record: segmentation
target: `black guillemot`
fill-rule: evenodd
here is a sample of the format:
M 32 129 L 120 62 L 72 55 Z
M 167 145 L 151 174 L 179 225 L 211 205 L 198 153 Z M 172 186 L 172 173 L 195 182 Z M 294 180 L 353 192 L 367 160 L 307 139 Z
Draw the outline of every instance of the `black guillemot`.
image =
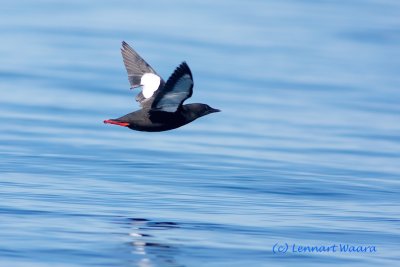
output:
M 119 118 L 105 120 L 104 123 L 112 124 L 127 127 L 133 130 L 141 131 L 156 132 L 169 130 L 177 128 L 189 123 L 200 117 L 216 112 L 220 111 L 205 104 L 195 103 L 182 105 L 184 101 L 192 96 L 193 90 L 193 80 L 191 71 L 186 62 L 180 64 L 166 82 L 161 78 L 145 60 L 140 57 L 138 53 L 129 46 L 126 42 L 122 42 L 122 46 L 121 50 L 129 81 L 132 88 L 142 87 L 142 91 L 136 96 L 136 100 L 142 108 Z

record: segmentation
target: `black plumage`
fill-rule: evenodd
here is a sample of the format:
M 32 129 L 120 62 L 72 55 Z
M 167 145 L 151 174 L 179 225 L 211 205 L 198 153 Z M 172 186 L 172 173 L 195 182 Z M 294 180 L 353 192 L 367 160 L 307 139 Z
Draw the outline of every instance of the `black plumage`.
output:
M 143 86 L 142 92 L 137 95 L 136 101 L 140 103 L 142 109 L 133 112 L 116 119 L 105 120 L 104 123 L 114 124 L 127 127 L 134 130 L 154 132 L 170 130 L 177 128 L 189 123 L 198 118 L 208 114 L 221 111 L 204 104 L 196 103 L 183 105 L 184 101 L 192 96 L 193 92 L 193 77 L 189 67 L 186 62 L 181 63 L 175 70 L 166 82 L 165 82 L 144 59 L 125 42 L 123 41 L 121 51 L 124 63 L 128 74 L 128 79 L 132 88 Z

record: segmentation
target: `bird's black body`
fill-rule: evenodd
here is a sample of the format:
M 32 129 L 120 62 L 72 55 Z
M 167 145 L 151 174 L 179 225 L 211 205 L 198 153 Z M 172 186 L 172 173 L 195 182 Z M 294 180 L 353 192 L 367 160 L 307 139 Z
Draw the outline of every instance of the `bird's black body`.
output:
M 129 122 L 128 128 L 139 131 L 157 132 L 175 129 L 187 124 L 200 117 L 214 112 L 218 112 L 218 110 L 212 108 L 207 105 L 195 103 L 196 104 L 190 104 L 182 105 L 181 109 L 174 113 L 158 111 L 153 112 L 145 109 L 141 109 L 128 114 L 112 121 L 119 122 Z
M 183 102 L 192 95 L 193 89 L 193 81 L 192 74 L 186 62 L 183 62 L 174 72 L 166 82 L 130 47 L 127 43 L 123 42 L 122 55 L 128 73 L 128 77 L 132 89 L 143 85 L 143 91 L 135 98 L 143 108 L 116 119 L 105 120 L 104 123 L 114 124 L 127 127 L 133 130 L 141 131 L 156 132 L 169 130 L 177 128 L 189 123 L 200 117 L 204 116 L 208 114 L 221 111 L 204 104 L 196 103 L 183 105 Z

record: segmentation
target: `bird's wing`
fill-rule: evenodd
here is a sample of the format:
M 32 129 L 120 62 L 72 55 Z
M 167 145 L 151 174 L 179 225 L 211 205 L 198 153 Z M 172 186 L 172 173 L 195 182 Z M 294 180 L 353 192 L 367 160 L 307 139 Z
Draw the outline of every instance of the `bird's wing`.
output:
M 164 85 L 164 82 L 160 75 L 158 75 L 150 65 L 130 46 L 123 40 L 122 45 L 121 52 L 123 59 L 124 64 L 127 70 L 128 78 L 131 88 L 135 88 L 141 86 L 141 79 L 143 75 L 147 73 L 151 73 L 157 75 L 160 79 L 160 85 Z M 142 92 L 137 95 L 136 100 L 143 106 L 145 99 Z
M 133 88 L 140 86 L 142 76 L 146 73 L 153 73 L 161 78 L 147 62 L 123 40 L 121 51 L 125 67 L 127 71 L 130 84 Z
M 176 112 L 185 100 L 191 97 L 193 92 L 193 81 L 192 74 L 186 62 L 183 62 L 176 68 L 174 72 L 169 78 L 163 88 L 156 92 L 154 100 L 151 106 L 151 111 Z

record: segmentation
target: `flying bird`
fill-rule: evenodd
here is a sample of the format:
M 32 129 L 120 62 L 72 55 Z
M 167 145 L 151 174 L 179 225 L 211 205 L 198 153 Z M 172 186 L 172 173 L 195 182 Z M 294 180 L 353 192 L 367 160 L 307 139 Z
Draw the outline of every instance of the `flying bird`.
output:
M 200 117 L 216 112 L 221 111 L 205 104 L 197 103 L 187 104 L 183 104 L 184 101 L 192 96 L 194 83 L 191 71 L 186 62 L 182 62 L 171 75 L 166 82 L 154 70 L 136 51 L 125 42 L 122 42 L 122 46 L 121 50 L 123 61 L 127 71 L 131 89 L 142 87 L 142 91 L 136 96 L 136 100 L 142 108 L 116 119 L 112 119 L 104 120 L 104 123 L 113 124 L 130 128 L 130 129 L 139 131 L 156 132 L 165 131 L 177 128 L 187 124 Z

